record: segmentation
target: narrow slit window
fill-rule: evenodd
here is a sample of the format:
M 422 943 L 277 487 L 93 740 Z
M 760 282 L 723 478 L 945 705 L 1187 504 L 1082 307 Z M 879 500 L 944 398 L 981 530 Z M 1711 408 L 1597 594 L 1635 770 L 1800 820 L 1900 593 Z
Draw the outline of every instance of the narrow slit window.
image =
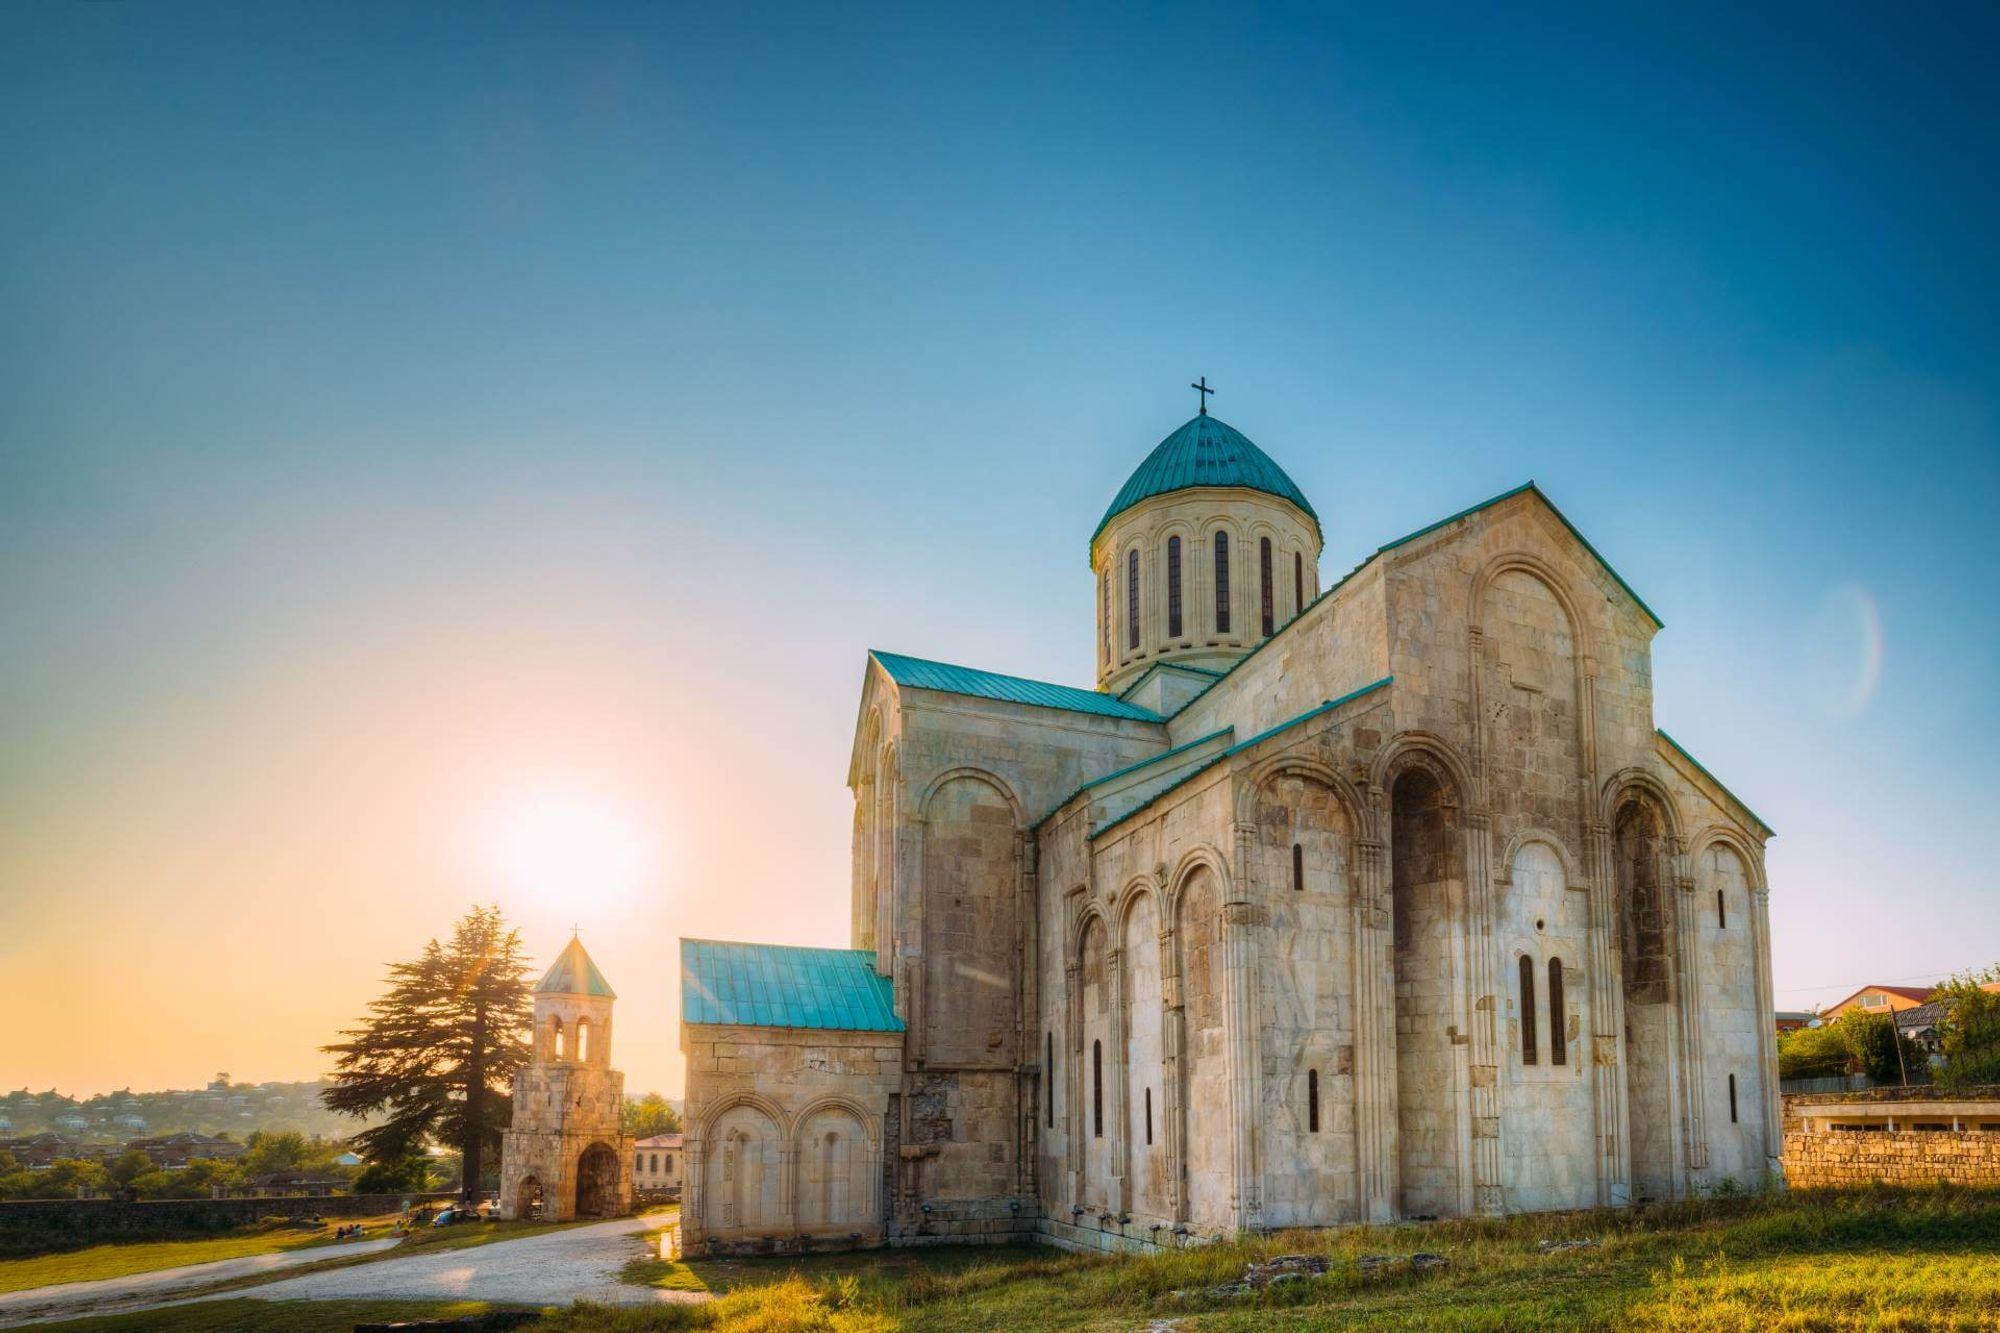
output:
M 1218 633 L 1230 633 L 1231 611 L 1230 598 L 1229 539 L 1227 531 L 1217 531 L 1214 538 L 1215 602 L 1215 628 Z
M 1102 1050 L 1101 1041 L 1093 1041 L 1092 1052 L 1092 1098 L 1093 1132 L 1094 1137 L 1102 1137 L 1103 1131 L 1102 1060 Z
M 1271 543 L 1269 537 L 1260 539 L 1260 580 L 1261 622 L 1262 634 L 1269 637 L 1274 631 L 1274 600 Z
M 1728 1085 L 1730 1116 L 1731 1123 L 1738 1123 L 1738 1110 L 1736 1077 L 1732 1072 L 1728 1077 Z
M 1101 648 L 1103 660 L 1107 666 L 1110 662 L 1112 655 L 1111 644 L 1112 640 L 1111 611 L 1110 567 L 1108 561 L 1101 575 Z
M 1716 904 L 1718 929 L 1727 929 L 1725 892 L 1719 887 L 1716 891 Z
M 1127 590 L 1128 648 L 1136 650 L 1141 643 L 1140 618 L 1139 554 L 1135 548 L 1128 553 L 1126 580 Z
M 1318 1133 L 1320 1129 L 1319 1077 L 1316 1069 L 1308 1071 L 1307 1088 L 1308 1133 Z
M 1151 1088 L 1146 1088 L 1144 1092 L 1144 1117 L 1145 1143 L 1149 1146 L 1153 1144 L 1153 1121 Z
M 1550 1040 L 1550 1064 L 1559 1066 L 1566 1064 L 1567 1050 L 1563 965 L 1559 958 L 1550 958 L 1548 966 Z
M 1519 961 L 1521 1051 L 1523 1064 L 1530 1066 L 1538 1064 L 1536 1007 L 1535 998 L 1535 973 L 1533 960 L 1524 954 Z
M 1181 540 L 1179 536 L 1169 537 L 1167 548 L 1168 605 L 1169 637 L 1179 638 L 1183 632 L 1181 553 Z
M 1055 1066 L 1053 1042 L 1053 1031 L 1046 1034 L 1046 1046 L 1047 1056 L 1043 1074 L 1046 1093 L 1046 1123 L 1048 1128 L 1053 1129 L 1055 1125 Z
M 1294 843 L 1292 850 L 1292 867 L 1293 887 L 1294 891 L 1302 892 L 1304 888 L 1304 869 L 1302 844 Z
M 1295 616 L 1303 611 L 1305 604 L 1305 596 L 1303 578 L 1303 561 L 1301 552 L 1294 552 L 1294 585 L 1295 597 L 1294 612 Z

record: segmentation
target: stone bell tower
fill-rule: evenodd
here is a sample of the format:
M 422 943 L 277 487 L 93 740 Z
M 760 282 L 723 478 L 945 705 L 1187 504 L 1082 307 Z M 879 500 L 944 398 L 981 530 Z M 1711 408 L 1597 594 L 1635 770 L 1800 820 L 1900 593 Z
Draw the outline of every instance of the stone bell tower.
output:
M 632 1140 L 622 1132 L 623 1074 L 610 1066 L 614 993 L 577 938 L 572 939 L 535 989 L 532 1056 L 514 1079 L 512 1124 L 503 1137 L 499 1211 L 503 1217 L 566 1221 L 579 1218 L 620 1216 L 631 1210 Z

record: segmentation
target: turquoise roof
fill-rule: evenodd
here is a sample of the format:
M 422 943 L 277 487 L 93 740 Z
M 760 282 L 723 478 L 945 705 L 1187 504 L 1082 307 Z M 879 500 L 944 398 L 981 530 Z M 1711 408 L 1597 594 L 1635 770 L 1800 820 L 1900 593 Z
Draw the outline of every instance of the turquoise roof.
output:
M 906 1025 L 894 1012 L 892 982 L 875 971 L 876 954 L 870 950 L 817 948 L 685 939 L 681 941 L 682 979 L 682 1018 L 685 1023 L 835 1030 L 901 1032 Z
M 617 998 L 602 974 L 582 946 L 579 939 L 574 936 L 536 987 L 536 992 L 586 995 L 612 999 Z
M 1124 719 L 1161 723 L 1163 716 L 1110 695 L 1083 688 L 1053 684 L 875 650 L 870 654 L 899 685 Z
M 1092 542 L 1115 517 L 1150 497 L 1198 487 L 1239 487 L 1266 493 L 1291 502 L 1312 520 L 1316 537 L 1321 534 L 1318 519 L 1308 500 L 1284 470 L 1245 436 L 1216 417 L 1204 415 L 1193 418 L 1165 438 L 1136 469 L 1118 493 L 1092 535 Z

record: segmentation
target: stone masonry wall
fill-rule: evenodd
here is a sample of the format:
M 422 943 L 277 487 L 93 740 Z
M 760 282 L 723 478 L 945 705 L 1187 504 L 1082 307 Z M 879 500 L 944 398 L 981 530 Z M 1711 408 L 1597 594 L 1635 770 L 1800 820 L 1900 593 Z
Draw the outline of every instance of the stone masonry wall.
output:
M 1863 1185 L 1875 1182 L 1898 1185 L 1947 1184 L 2000 1187 L 2000 1133 L 1975 1131 L 1948 1132 L 1894 1131 L 1812 1133 L 1794 1132 L 1784 1134 L 1784 1164 L 1787 1183 L 1796 1188 Z

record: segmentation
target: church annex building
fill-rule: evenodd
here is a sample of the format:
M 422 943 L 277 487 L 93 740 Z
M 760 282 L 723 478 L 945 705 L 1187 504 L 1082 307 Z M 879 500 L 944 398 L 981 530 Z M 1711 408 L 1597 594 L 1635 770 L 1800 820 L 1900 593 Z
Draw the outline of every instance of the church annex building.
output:
M 1617 1205 L 1766 1182 L 1779 1149 L 1764 846 L 1772 831 L 1653 722 L 1650 647 L 1660 620 L 1532 482 L 1387 544 L 1329 589 L 1320 587 L 1321 524 L 1307 498 L 1258 446 L 1203 410 L 1145 457 L 1091 535 L 1097 689 L 1054 685 L 880 651 L 866 659 L 848 782 L 855 795 L 851 947 L 843 950 L 683 940 L 683 1049 L 689 1062 L 685 1239 L 691 1253 L 1041 1238 L 1100 1249 L 1186 1244 L 1255 1229 Z

